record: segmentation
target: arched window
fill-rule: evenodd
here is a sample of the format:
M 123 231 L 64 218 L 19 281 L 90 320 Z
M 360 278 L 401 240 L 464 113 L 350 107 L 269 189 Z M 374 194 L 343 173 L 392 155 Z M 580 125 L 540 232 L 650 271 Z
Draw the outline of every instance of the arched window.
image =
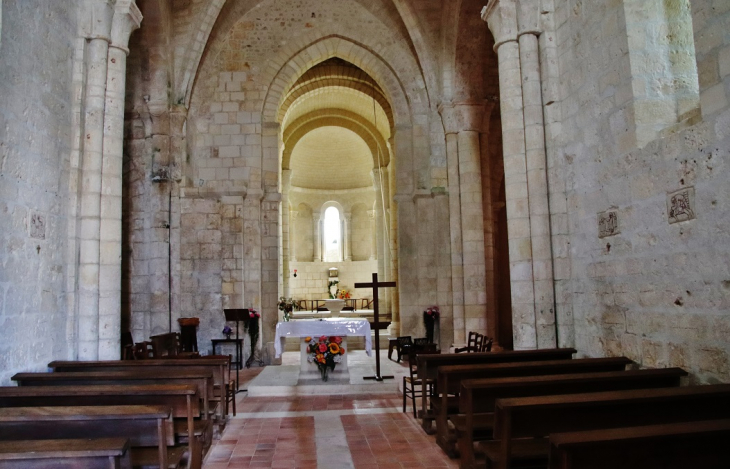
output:
M 335 207 L 326 208 L 324 219 L 324 262 L 342 262 L 342 242 L 341 219 L 339 210 Z

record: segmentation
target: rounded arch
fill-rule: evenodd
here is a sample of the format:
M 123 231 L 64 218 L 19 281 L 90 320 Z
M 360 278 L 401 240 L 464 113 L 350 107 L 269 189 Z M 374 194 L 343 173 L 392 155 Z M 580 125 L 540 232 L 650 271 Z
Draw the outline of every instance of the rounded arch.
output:
M 270 83 L 264 103 L 263 112 L 263 122 L 276 122 L 279 114 L 279 108 L 285 96 L 300 77 L 315 65 L 331 58 L 336 57 L 347 61 L 360 68 L 373 78 L 384 91 L 391 105 L 395 125 L 410 125 L 414 113 L 407 92 L 402 82 L 383 57 L 377 55 L 362 45 L 348 38 L 337 35 L 331 35 L 313 40 L 306 46 L 287 58 L 279 60 L 277 65 L 271 65 L 267 70 L 271 78 L 263 81 Z M 419 107 L 423 107 L 423 101 L 419 99 Z M 419 74 L 415 74 L 414 78 L 420 78 Z
M 320 220 L 323 221 L 324 219 L 325 213 L 328 208 L 333 207 L 337 209 L 342 216 L 344 216 L 345 212 L 343 205 L 339 202 L 332 200 L 325 202 L 319 207 L 319 212 Z
M 373 156 L 373 169 L 381 166 L 377 156 L 379 148 L 384 158 L 383 165 L 387 166 L 389 162 L 389 157 L 385 140 L 370 122 L 358 115 L 347 111 L 339 110 L 326 110 L 307 114 L 291 124 L 285 129 L 283 138 L 284 148 L 282 156 L 282 169 L 289 169 L 292 152 L 296 145 L 305 135 L 313 130 L 323 127 L 332 126 L 343 127 L 356 133 L 369 147 Z
M 365 94 L 372 98 L 378 103 L 386 114 L 391 131 L 394 125 L 392 109 L 382 90 L 372 78 L 359 68 L 350 66 L 345 67 L 332 64 L 327 61 L 309 69 L 305 74 L 300 77 L 289 92 L 284 96 L 284 100 L 280 105 L 277 121 L 283 123 L 286 115 L 291 106 L 301 97 L 321 89 L 333 86 L 348 88 Z

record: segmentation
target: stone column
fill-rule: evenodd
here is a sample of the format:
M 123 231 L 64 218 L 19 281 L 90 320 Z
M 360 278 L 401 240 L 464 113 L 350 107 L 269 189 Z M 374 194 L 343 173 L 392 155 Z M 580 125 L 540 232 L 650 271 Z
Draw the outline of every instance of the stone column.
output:
M 323 242 L 322 229 L 322 221 L 320 218 L 320 211 L 313 211 L 312 215 L 313 219 L 313 232 L 314 262 L 322 262 L 323 251 L 322 246 Z
M 389 186 L 389 199 L 390 205 L 389 216 L 390 224 L 391 268 L 391 279 L 399 283 L 398 270 L 398 242 L 397 237 L 398 233 L 397 204 L 394 198 L 394 194 L 396 194 L 396 178 L 394 148 L 394 140 L 392 137 L 388 142 L 387 146 L 389 153 L 389 176 L 388 180 Z M 400 335 L 400 317 L 399 298 L 400 284 L 395 288 L 389 289 L 391 296 L 391 315 L 392 319 L 389 331 L 391 334 Z
M 88 24 L 86 34 L 86 85 L 84 99 L 85 110 L 83 131 L 82 135 L 83 145 L 81 171 L 81 192 L 79 213 L 80 221 L 79 239 L 78 304 L 78 358 L 82 360 L 94 360 L 99 358 L 100 256 L 100 241 L 102 176 L 103 145 L 108 56 L 114 10 L 113 1 L 86 1 L 86 8 Z
M 534 286 L 537 346 L 543 348 L 556 347 L 555 326 L 555 301 L 553 284 L 550 215 L 547 173 L 547 166 L 541 73 L 538 42 L 541 32 L 540 13 L 533 1 L 517 0 L 517 15 L 523 100 L 528 192 L 533 263 L 533 282 Z
M 458 306 L 463 307 L 463 329 L 455 316 L 455 342 L 465 339 L 466 331 L 486 331 L 486 269 L 484 235 L 484 212 L 482 192 L 480 132 L 483 118 L 491 113 L 491 106 L 481 102 L 463 102 L 465 103 L 443 104 L 440 108 L 447 137 L 447 157 L 449 161 L 449 177 L 454 179 L 454 187 L 449 183 L 449 190 L 458 191 L 458 209 L 450 223 L 454 224 L 453 229 L 460 232 L 455 238 L 461 238 L 461 246 L 457 248 L 455 259 L 457 265 L 451 267 L 463 282 L 460 291 L 455 291 L 454 296 Z M 451 200 L 451 209 L 457 208 Z M 452 236 L 452 245 L 456 242 Z
M 377 229 L 376 210 L 371 210 L 367 212 L 370 220 L 371 230 L 371 251 L 370 260 L 377 260 Z
M 127 47 L 131 33 L 141 25 L 142 15 L 133 0 L 117 0 L 111 30 L 111 44 L 108 51 L 108 56 L 104 121 L 103 154 L 101 183 L 100 234 L 99 303 L 99 340 L 98 355 L 99 359 L 119 359 L 120 353 L 121 320 L 121 237 L 123 140 L 126 72 L 126 61 L 129 51 Z
M 344 214 L 343 218 L 344 222 L 343 245 L 344 243 L 344 261 L 351 261 L 352 259 L 351 253 L 352 235 L 352 214 L 353 213 L 349 212 Z
M 297 220 L 299 212 L 293 209 L 290 213 L 289 234 L 289 258 L 290 262 L 297 262 L 296 251 L 296 244 L 297 240 L 296 233 L 296 228 Z
M 458 148 L 458 129 L 456 116 L 453 106 L 449 103 L 442 103 L 439 107 L 439 111 L 442 117 L 446 138 L 450 224 L 452 287 L 452 306 L 454 337 L 454 343 L 459 344 L 467 342 L 464 323 L 464 288 L 463 251 L 460 190 Z
M 516 349 L 526 349 L 550 345 L 550 338 L 539 340 L 538 321 L 544 324 L 552 321 L 538 318 L 541 314 L 554 314 L 554 299 L 552 293 L 552 263 L 550 249 L 549 210 L 547 206 L 547 183 L 545 169 L 544 129 L 542 121 L 542 104 L 536 29 L 538 10 L 536 2 L 520 2 L 520 25 L 526 27 L 522 32 L 518 26 L 518 0 L 491 0 L 482 12 L 482 19 L 487 22 L 495 40 L 495 48 L 499 61 L 500 97 L 504 152 L 505 184 L 507 206 L 514 344 Z

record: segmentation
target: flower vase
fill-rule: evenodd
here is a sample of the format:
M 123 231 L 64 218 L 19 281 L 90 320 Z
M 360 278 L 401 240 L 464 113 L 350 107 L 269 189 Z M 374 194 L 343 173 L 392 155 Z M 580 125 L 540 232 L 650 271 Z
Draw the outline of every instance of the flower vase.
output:
M 324 366 L 320 367 L 320 370 L 322 381 L 327 382 L 328 380 L 328 368 L 327 366 Z
M 426 336 L 428 343 L 434 343 L 434 336 L 435 320 L 433 316 L 428 314 L 424 312 L 424 317 L 423 315 L 425 330 L 426 328 Z
M 226 333 L 228 334 L 225 334 L 227 340 L 230 340 L 231 338 L 231 333 Z

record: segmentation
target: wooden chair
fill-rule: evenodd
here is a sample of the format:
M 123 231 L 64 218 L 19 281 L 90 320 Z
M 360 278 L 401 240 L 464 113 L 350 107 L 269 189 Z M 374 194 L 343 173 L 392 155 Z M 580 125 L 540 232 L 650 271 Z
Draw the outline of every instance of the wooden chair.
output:
M 466 347 L 457 348 L 453 351 L 456 353 L 461 353 L 465 352 L 469 353 L 481 351 L 481 345 L 483 341 L 483 336 L 479 333 L 474 331 L 470 331 L 468 335 L 468 339 Z
M 492 348 L 493 342 L 493 338 L 491 338 L 484 336 L 482 346 L 480 351 L 483 352 L 490 352 Z
M 152 359 L 156 358 L 156 353 L 153 342 L 145 341 L 144 342 L 136 343 L 134 346 L 134 350 L 133 355 L 135 360 Z
M 397 352 L 398 358 L 397 362 L 400 362 L 402 357 L 405 355 L 408 356 L 413 347 L 413 342 L 411 336 L 401 336 L 397 338 Z
M 122 332 L 121 336 L 122 358 L 124 360 L 130 360 L 134 359 L 134 345 L 133 338 L 131 332 Z
M 225 397 L 226 401 L 226 408 L 225 410 L 227 416 L 229 412 L 229 404 L 232 408 L 233 412 L 233 416 L 236 416 L 236 395 L 238 387 L 238 382 L 232 374 L 232 365 L 233 357 L 229 353 L 229 368 L 228 370 L 229 374 L 229 378 L 228 382 L 225 387 L 226 387 Z
M 178 356 L 181 351 L 180 333 L 168 333 L 156 335 L 150 337 L 150 342 L 152 342 L 155 352 L 156 358 L 169 358 Z
M 403 375 L 403 412 L 406 412 L 407 399 L 410 399 L 412 404 L 414 418 L 418 418 L 416 410 L 416 398 L 421 398 L 424 391 L 424 384 L 421 380 L 417 378 L 417 353 L 415 347 L 409 347 L 409 359 L 408 361 L 409 375 Z M 434 379 L 427 379 L 425 385 L 425 391 L 430 397 L 433 393 Z

